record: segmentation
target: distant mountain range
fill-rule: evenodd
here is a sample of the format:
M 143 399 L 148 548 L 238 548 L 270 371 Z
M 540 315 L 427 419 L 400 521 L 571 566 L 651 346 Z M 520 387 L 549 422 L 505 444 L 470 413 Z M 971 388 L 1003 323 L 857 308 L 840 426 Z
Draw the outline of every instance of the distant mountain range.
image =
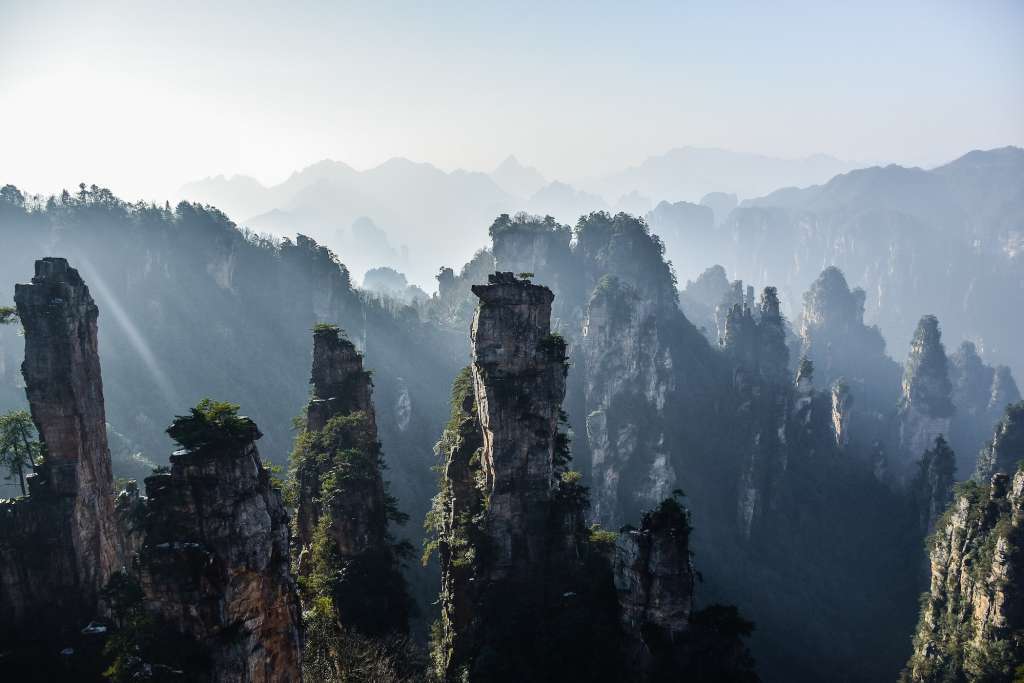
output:
M 623 211 L 643 215 L 660 201 L 696 200 L 708 192 L 726 192 L 751 198 L 781 187 L 825 182 L 830 178 L 857 165 L 821 155 L 800 160 L 788 160 L 722 150 L 683 147 L 649 159 L 639 165 L 603 177 L 570 183 L 547 179 L 538 169 L 523 164 L 511 155 L 489 173 L 458 170 L 447 173 L 430 164 L 395 158 L 362 172 L 340 161 L 324 160 L 292 174 L 285 182 L 268 187 L 248 176 L 214 177 L 188 183 L 181 190 L 181 198 L 213 204 L 251 230 L 287 236 L 300 232 L 311 236 L 338 252 L 359 280 L 367 269 L 378 266 L 392 266 L 407 274 L 411 282 L 433 289 L 432 277 L 438 267 L 467 261 L 484 244 L 483 231 L 498 214 L 521 211 L 550 215 L 570 225 L 582 214 L 595 210 Z M 352 225 L 359 219 L 377 226 L 375 231 L 352 231 Z M 362 236 L 373 233 L 375 244 L 367 244 Z M 382 230 L 387 244 L 379 244 Z

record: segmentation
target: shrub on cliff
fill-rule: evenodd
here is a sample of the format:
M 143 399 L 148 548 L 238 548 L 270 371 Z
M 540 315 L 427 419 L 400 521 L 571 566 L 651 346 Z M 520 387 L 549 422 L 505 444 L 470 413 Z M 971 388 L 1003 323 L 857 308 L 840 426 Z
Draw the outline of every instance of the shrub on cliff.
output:
M 239 405 L 204 398 L 194 407 L 187 416 L 176 416 L 170 427 L 166 430 L 169 436 L 184 448 L 190 450 L 208 446 L 240 446 L 258 439 L 261 435 L 254 422 L 247 417 L 238 415 Z

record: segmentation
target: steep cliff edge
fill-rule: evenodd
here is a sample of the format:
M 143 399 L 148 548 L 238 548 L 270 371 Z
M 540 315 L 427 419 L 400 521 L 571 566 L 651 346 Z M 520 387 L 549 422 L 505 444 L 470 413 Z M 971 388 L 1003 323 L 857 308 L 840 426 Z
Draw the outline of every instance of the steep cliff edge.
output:
M 552 292 L 506 272 L 490 275 L 488 285 L 475 285 L 472 290 L 480 300 L 471 330 L 472 365 L 457 378 L 452 396 L 452 418 L 437 448 L 444 458 L 444 476 L 428 524 L 436 534 L 430 548 L 438 551 L 442 569 L 441 618 L 434 633 L 433 656 L 438 675 L 447 680 L 554 680 L 574 674 L 589 680 L 612 680 L 624 673 L 616 649 L 616 596 L 606 557 L 591 546 L 583 520 L 587 492 L 579 484 L 579 474 L 569 470 L 568 438 L 562 430 L 562 406 L 567 368 L 564 340 L 550 332 Z
M 356 651 L 374 638 L 387 642 L 405 635 L 409 631 L 410 597 L 399 567 L 406 545 L 397 543 L 389 532 L 389 522 L 403 523 L 407 517 L 399 512 L 383 478 L 383 463 L 372 396 L 372 378 L 354 344 L 335 325 L 319 324 L 313 330 L 312 395 L 305 412 L 305 426 L 294 442 L 289 477 L 289 495 L 296 508 L 294 523 L 296 543 L 292 554 L 309 631 L 306 650 L 306 675 L 321 680 L 343 680 L 355 663 Z
M 301 680 L 301 619 L 295 585 L 289 570 L 289 534 L 287 513 L 254 444 L 261 435 L 254 422 L 237 414 L 237 406 L 204 400 L 186 416 L 179 416 L 167 431 L 183 448 L 172 455 L 170 471 L 146 478 L 147 499 L 144 505 L 144 542 L 130 565 L 129 576 L 113 581 L 107 592 L 117 595 L 116 587 L 134 580 L 141 591 L 139 611 L 147 616 L 146 622 L 121 623 L 120 646 L 113 649 L 115 668 L 127 677 L 162 666 L 182 671 L 193 681 L 265 683 Z M 179 651 L 160 654 L 158 644 L 167 639 L 180 641 Z
M 16 286 L 15 300 L 25 333 L 26 351 L 22 369 L 32 416 L 47 454 L 38 473 L 40 481 L 32 488 L 72 499 L 72 544 L 78 583 L 83 598 L 92 602 L 118 563 L 114 510 L 113 479 L 106 433 L 103 391 L 97 343 L 98 310 L 80 274 L 61 258 L 46 258 L 36 262 L 36 271 L 31 284 Z
M 742 638 L 746 621 L 708 618 L 716 627 L 690 629 L 694 574 L 690 558 L 688 514 L 674 497 L 664 501 L 635 528 L 618 534 L 583 526 L 589 491 L 580 485 L 580 474 L 569 469 L 570 455 L 560 407 L 568 368 L 564 341 L 550 333 L 551 291 L 500 271 L 472 289 L 480 300 L 472 328 L 473 364 L 457 377 L 452 394 L 452 417 L 437 447 L 444 460 L 440 490 L 426 524 L 435 534 L 426 551 L 438 551 L 442 570 L 441 613 L 432 642 L 435 670 L 444 680 L 661 680 L 699 671 L 709 652 L 732 652 L 733 671 L 752 677 Z
M 903 681 L 937 683 L 941 681 L 1008 681 L 1020 676 L 1024 660 L 1024 580 L 1022 573 L 1024 537 L 1024 471 L 1018 469 L 1012 478 L 1002 472 L 994 475 L 989 483 L 968 482 L 960 487 L 955 501 L 937 524 L 930 551 L 931 577 L 930 588 L 923 602 L 912 655 L 902 676 Z
M 107 447 L 102 384 L 97 349 L 97 309 L 81 276 L 62 258 L 48 258 L 37 261 L 31 284 L 17 285 L 15 299 L 25 338 L 25 359 L 22 370 L 33 421 L 43 444 L 42 460 L 28 479 L 29 496 L 0 502 L 0 610 L 5 616 L 0 625 L 0 639 L 8 672 L 17 672 L 22 655 L 29 658 L 25 669 L 43 677 L 54 666 L 59 671 L 78 671 L 93 665 L 74 654 L 95 655 L 98 643 L 85 644 L 81 629 L 100 612 L 100 590 L 120 562 L 109 451 Z M 55 657 L 62 650 L 71 654 Z

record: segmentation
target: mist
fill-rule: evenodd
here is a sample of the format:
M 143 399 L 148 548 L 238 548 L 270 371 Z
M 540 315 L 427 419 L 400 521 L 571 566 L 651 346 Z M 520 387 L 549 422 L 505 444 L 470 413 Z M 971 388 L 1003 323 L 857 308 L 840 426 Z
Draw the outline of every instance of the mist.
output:
M 1020 526 L 1024 492 L 1024 11 L 1018 3 L 831 6 L 448 4 L 442 6 L 76 3 L 8 3 L 0 14 L 0 497 L 0 673 L 14 680 L 379 681 L 1001 681 L 1024 670 L 1024 544 Z

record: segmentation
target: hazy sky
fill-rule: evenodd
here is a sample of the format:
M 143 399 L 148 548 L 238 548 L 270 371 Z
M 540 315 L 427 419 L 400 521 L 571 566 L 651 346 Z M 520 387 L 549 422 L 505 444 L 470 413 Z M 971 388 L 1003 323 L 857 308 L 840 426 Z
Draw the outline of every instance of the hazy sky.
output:
M 790 157 L 823 152 L 847 159 L 937 163 L 973 149 L 1024 143 L 1024 2 L 598 3 L 395 3 L 57 2 L 0 0 L 0 183 L 12 182 L 31 191 L 49 191 L 86 181 L 109 186 L 126 197 L 162 198 L 185 181 L 210 175 L 244 173 L 271 183 L 318 159 L 334 158 L 364 169 L 397 155 L 454 168 L 489 170 L 510 152 L 556 179 L 598 174 L 683 145 L 711 146 Z

